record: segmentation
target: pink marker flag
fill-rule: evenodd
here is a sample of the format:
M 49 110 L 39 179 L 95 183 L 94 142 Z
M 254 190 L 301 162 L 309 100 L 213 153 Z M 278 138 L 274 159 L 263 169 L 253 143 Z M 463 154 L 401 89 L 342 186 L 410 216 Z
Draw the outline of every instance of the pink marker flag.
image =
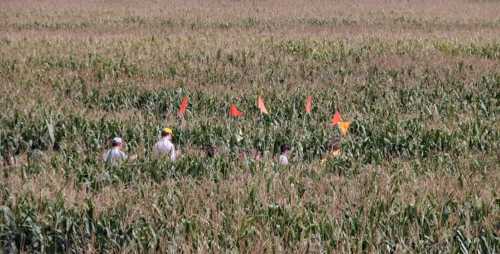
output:
M 312 109 L 312 96 L 307 96 L 305 107 L 306 114 L 307 113 L 311 113 Z
M 261 113 L 268 114 L 268 112 L 265 106 L 264 101 L 260 95 L 258 98 L 257 105 L 257 107 L 260 109 Z

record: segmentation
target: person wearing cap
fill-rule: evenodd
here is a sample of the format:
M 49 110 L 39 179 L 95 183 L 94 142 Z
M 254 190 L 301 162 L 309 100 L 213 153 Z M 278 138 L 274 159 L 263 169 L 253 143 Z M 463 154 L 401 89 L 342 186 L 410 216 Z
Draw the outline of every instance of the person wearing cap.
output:
M 174 144 L 172 142 L 173 132 L 171 128 L 164 128 L 161 133 L 161 139 L 155 144 L 153 148 L 153 152 L 155 156 L 160 157 L 169 156 L 172 161 L 176 161 L 176 153 Z
M 116 137 L 111 140 L 112 148 L 105 153 L 103 157 L 103 160 L 108 164 L 113 165 L 117 165 L 118 163 L 127 159 L 127 155 L 122 151 L 123 147 L 123 140 L 119 137 Z
M 205 153 L 206 157 L 210 158 L 214 158 L 217 154 L 217 148 L 213 145 L 205 145 L 204 148 Z
M 280 155 L 278 161 L 279 164 L 282 165 L 288 165 L 289 163 L 288 158 L 290 150 L 290 145 L 286 144 L 282 144 L 280 148 Z

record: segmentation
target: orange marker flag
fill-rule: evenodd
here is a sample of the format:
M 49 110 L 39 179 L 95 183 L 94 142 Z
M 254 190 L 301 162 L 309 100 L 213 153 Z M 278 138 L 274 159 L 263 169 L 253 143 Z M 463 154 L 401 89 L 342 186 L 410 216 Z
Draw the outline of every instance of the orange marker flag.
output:
M 183 117 L 186 110 L 188 106 L 189 103 L 189 99 L 186 95 L 181 102 L 181 103 L 179 107 L 178 113 L 178 117 Z
M 311 113 L 312 109 L 312 96 L 307 96 L 305 107 L 306 114 L 307 113 Z
M 351 122 L 347 121 L 342 121 L 338 123 L 339 128 L 340 132 L 343 136 L 347 135 L 348 131 L 348 129 L 350 126 Z
M 229 115 L 232 117 L 239 117 L 243 115 L 243 112 L 240 112 L 236 106 L 235 104 L 231 104 Z
M 337 110 L 336 112 L 332 118 L 331 121 L 333 125 L 337 125 L 340 121 L 342 121 L 340 114 Z
M 268 112 L 265 106 L 264 101 L 260 95 L 258 98 L 257 105 L 257 107 L 260 109 L 261 113 L 268 114 Z

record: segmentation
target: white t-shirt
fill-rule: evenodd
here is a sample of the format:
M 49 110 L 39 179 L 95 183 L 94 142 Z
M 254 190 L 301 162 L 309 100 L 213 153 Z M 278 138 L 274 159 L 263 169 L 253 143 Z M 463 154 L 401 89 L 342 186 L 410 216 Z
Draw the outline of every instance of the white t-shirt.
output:
M 167 156 L 169 155 L 171 160 L 174 161 L 176 160 L 176 153 L 174 144 L 171 141 L 171 137 L 167 136 L 160 139 L 154 146 L 153 151 L 154 155 L 160 157 Z
M 103 161 L 111 165 L 117 165 L 119 162 L 127 159 L 127 155 L 122 151 L 118 148 L 115 147 L 107 151 L 103 156 Z
M 283 154 L 282 153 L 279 157 L 279 164 L 282 165 L 287 165 L 289 164 L 287 156 Z

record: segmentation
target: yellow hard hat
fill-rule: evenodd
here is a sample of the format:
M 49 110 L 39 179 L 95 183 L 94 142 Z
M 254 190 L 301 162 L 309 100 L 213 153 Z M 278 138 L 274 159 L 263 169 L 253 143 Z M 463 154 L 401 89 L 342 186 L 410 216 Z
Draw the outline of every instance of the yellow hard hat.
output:
M 166 133 L 172 135 L 173 134 L 173 130 L 170 128 L 164 128 L 162 131 L 162 133 Z

